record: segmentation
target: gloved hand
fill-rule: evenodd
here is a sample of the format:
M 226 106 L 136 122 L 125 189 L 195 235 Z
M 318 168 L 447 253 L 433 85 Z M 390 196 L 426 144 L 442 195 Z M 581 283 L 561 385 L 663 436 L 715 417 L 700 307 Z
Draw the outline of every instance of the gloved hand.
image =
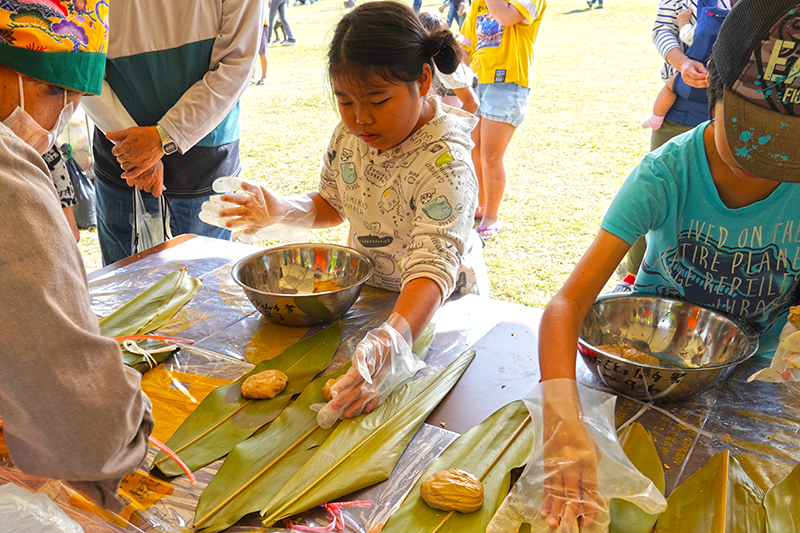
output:
M 488 525 L 486 533 L 501 533 L 517 530 L 522 523 L 530 523 L 534 532 L 552 530 L 561 533 L 578 533 L 577 519 L 582 516 L 580 532 L 608 532 L 610 522 L 609 503 L 612 498 L 625 499 L 652 515 L 666 510 L 666 501 L 654 484 L 636 469 L 624 453 L 617 439 L 613 423 L 615 396 L 578 386 L 574 380 L 556 379 L 543 382 L 524 399 L 534 423 L 534 446 L 524 471 Z
M 323 406 L 318 412 L 317 421 L 321 428 L 331 427 L 337 419 L 351 418 L 373 410 L 397 387 L 427 365 L 412 353 L 412 345 L 413 341 L 410 327 L 402 315 L 393 312 L 385 323 L 369 332 L 357 346 L 351 360 L 353 365 L 348 371 L 331 389 L 332 400 Z
M 306 195 L 287 197 L 256 184 L 234 177 L 221 177 L 214 181 L 213 188 L 215 192 L 223 193 L 233 191 L 227 194 L 213 196 L 207 201 L 203 203 L 199 218 L 209 224 L 233 230 L 232 240 L 245 243 L 251 243 L 269 239 L 283 239 L 293 242 L 304 242 L 316 218 L 316 208 L 312 199 Z
M 779 336 L 779 343 L 774 353 L 770 366 L 759 370 L 745 380 L 750 382 L 756 379 L 760 381 L 771 382 L 800 382 L 800 330 L 792 323 L 798 320 L 794 318 L 785 324 Z M 800 313 L 800 307 L 793 307 L 789 316 L 797 315 L 796 308 Z

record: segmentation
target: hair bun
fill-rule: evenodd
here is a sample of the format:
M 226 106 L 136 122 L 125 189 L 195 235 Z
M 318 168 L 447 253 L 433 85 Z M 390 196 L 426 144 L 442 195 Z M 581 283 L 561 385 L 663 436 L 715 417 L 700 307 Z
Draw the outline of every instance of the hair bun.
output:
M 431 57 L 437 56 L 441 51 L 444 43 L 442 39 L 436 37 L 441 37 L 434 34 L 430 34 L 425 46 L 426 50 Z

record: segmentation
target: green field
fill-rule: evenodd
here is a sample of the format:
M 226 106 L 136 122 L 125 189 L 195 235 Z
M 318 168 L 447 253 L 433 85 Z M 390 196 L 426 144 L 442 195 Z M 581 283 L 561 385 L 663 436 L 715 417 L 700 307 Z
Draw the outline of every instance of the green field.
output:
M 597 231 L 602 215 L 627 174 L 649 149 L 649 131 L 639 126 L 650 113 L 652 102 L 661 85 L 659 74 L 661 61 L 649 36 L 657 7 L 655 0 L 607 0 L 604 10 L 588 9 L 583 0 L 559 0 L 548 5 L 536 47 L 535 79 L 527 117 L 514 136 L 506 156 L 508 183 L 500 214 L 504 226 L 498 238 L 487 243 L 484 253 L 491 277 L 491 297 L 542 308 L 561 285 Z M 288 17 L 299 44 L 291 47 L 274 46 L 268 49 L 269 71 L 266 85 L 249 87 L 243 97 L 241 152 L 245 178 L 257 180 L 287 195 L 316 189 L 321 158 L 338 118 L 326 77 L 325 52 L 333 27 L 345 10 L 340 0 L 320 0 L 312 5 L 290 7 Z M 88 272 L 101 267 L 95 232 L 82 231 L 81 245 Z M 342 227 L 331 230 L 311 232 L 311 240 L 344 243 L 347 231 Z M 424 1 L 422 10 L 437 11 L 438 2 Z

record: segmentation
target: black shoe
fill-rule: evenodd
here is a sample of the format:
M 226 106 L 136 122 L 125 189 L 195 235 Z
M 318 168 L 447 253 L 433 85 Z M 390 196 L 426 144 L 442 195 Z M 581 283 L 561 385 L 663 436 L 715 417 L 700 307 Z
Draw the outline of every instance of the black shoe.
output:
M 586 3 L 589 8 L 593 8 L 592 7 L 594 4 L 594 0 L 586 0 Z

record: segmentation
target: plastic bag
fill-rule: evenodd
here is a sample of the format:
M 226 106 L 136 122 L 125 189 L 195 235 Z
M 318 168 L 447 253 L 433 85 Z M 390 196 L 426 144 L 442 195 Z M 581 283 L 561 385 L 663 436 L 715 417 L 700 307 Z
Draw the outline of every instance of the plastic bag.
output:
M 73 211 L 76 223 L 79 229 L 90 229 L 96 227 L 96 199 L 95 186 L 77 162 L 69 154 L 65 158 L 66 167 L 75 192 L 76 205 L 73 207 Z
M 145 207 L 142 197 L 142 192 L 138 189 L 134 189 L 134 205 L 132 241 L 132 247 L 133 253 L 138 253 L 162 243 L 171 238 L 170 229 L 170 219 L 168 206 L 166 202 L 166 197 L 162 194 L 159 200 L 159 208 L 158 212 L 154 214 L 150 214 Z
M 795 382 L 800 382 L 800 331 L 791 322 L 787 321 L 780 333 L 779 337 L 780 341 L 774 353 L 770 366 L 760 370 L 751 375 L 746 381 L 749 382 L 756 380 L 768 382 L 782 382 L 786 381 Z
M 79 524 L 73 520 L 46 495 L 39 493 L 33 493 L 12 483 L 0 486 L 0 531 L 19 533 L 84 533 L 84 529 Z
M 280 207 L 280 213 L 270 213 L 270 224 L 264 227 L 242 228 L 233 228 L 231 241 L 250 244 L 266 240 L 275 240 L 280 239 L 296 243 L 305 242 L 316 218 L 316 209 L 312 199 L 306 195 L 292 196 L 284 196 L 273 191 L 268 192 Z M 199 217 L 204 223 L 228 229 L 227 222 L 232 218 L 220 216 L 222 210 L 238 207 L 235 203 L 221 201 L 221 195 L 215 195 L 203 203 Z M 228 176 L 217 178 L 213 184 L 213 190 L 218 193 L 236 193 L 253 194 L 244 190 L 242 186 L 243 180 L 237 177 Z
M 489 524 L 486 533 L 505 533 L 517 531 L 521 524 L 530 523 L 532 532 L 556 531 L 541 514 L 545 484 L 552 484 L 552 477 L 573 464 L 563 461 L 563 457 L 545 457 L 545 450 L 551 442 L 543 443 L 545 398 L 552 403 L 547 405 L 548 410 L 580 409 L 569 400 L 576 386 L 583 413 L 582 424 L 594 444 L 592 451 L 596 461 L 596 475 L 586 484 L 594 488 L 586 490 L 574 501 L 561 503 L 574 504 L 580 500 L 584 510 L 594 515 L 590 524 L 583 523 L 582 532 L 607 532 L 609 527 L 609 502 L 611 498 L 619 498 L 631 502 L 650 514 L 657 514 L 666 509 L 666 500 L 650 480 L 638 471 L 626 456 L 619 443 L 613 423 L 616 396 L 583 387 L 568 379 L 543 381 L 524 400 L 531 414 L 534 425 L 534 447 L 525 469 Z M 578 532 L 577 523 L 562 520 L 558 533 Z M 559 424 L 551 439 L 564 438 L 564 427 Z M 572 447 L 568 442 L 563 448 Z
M 397 313 L 392 313 L 385 323 L 379 327 L 369 331 L 362 341 L 358 344 L 352 357 L 352 368 L 331 389 L 332 400 L 326 404 L 313 404 L 312 409 L 318 410 L 317 423 L 324 429 L 331 427 L 337 419 L 351 418 L 365 412 L 369 412 L 386 399 L 392 391 L 415 375 L 417 371 L 427 365 L 413 354 L 411 346 L 413 344 L 410 327 L 405 319 Z

